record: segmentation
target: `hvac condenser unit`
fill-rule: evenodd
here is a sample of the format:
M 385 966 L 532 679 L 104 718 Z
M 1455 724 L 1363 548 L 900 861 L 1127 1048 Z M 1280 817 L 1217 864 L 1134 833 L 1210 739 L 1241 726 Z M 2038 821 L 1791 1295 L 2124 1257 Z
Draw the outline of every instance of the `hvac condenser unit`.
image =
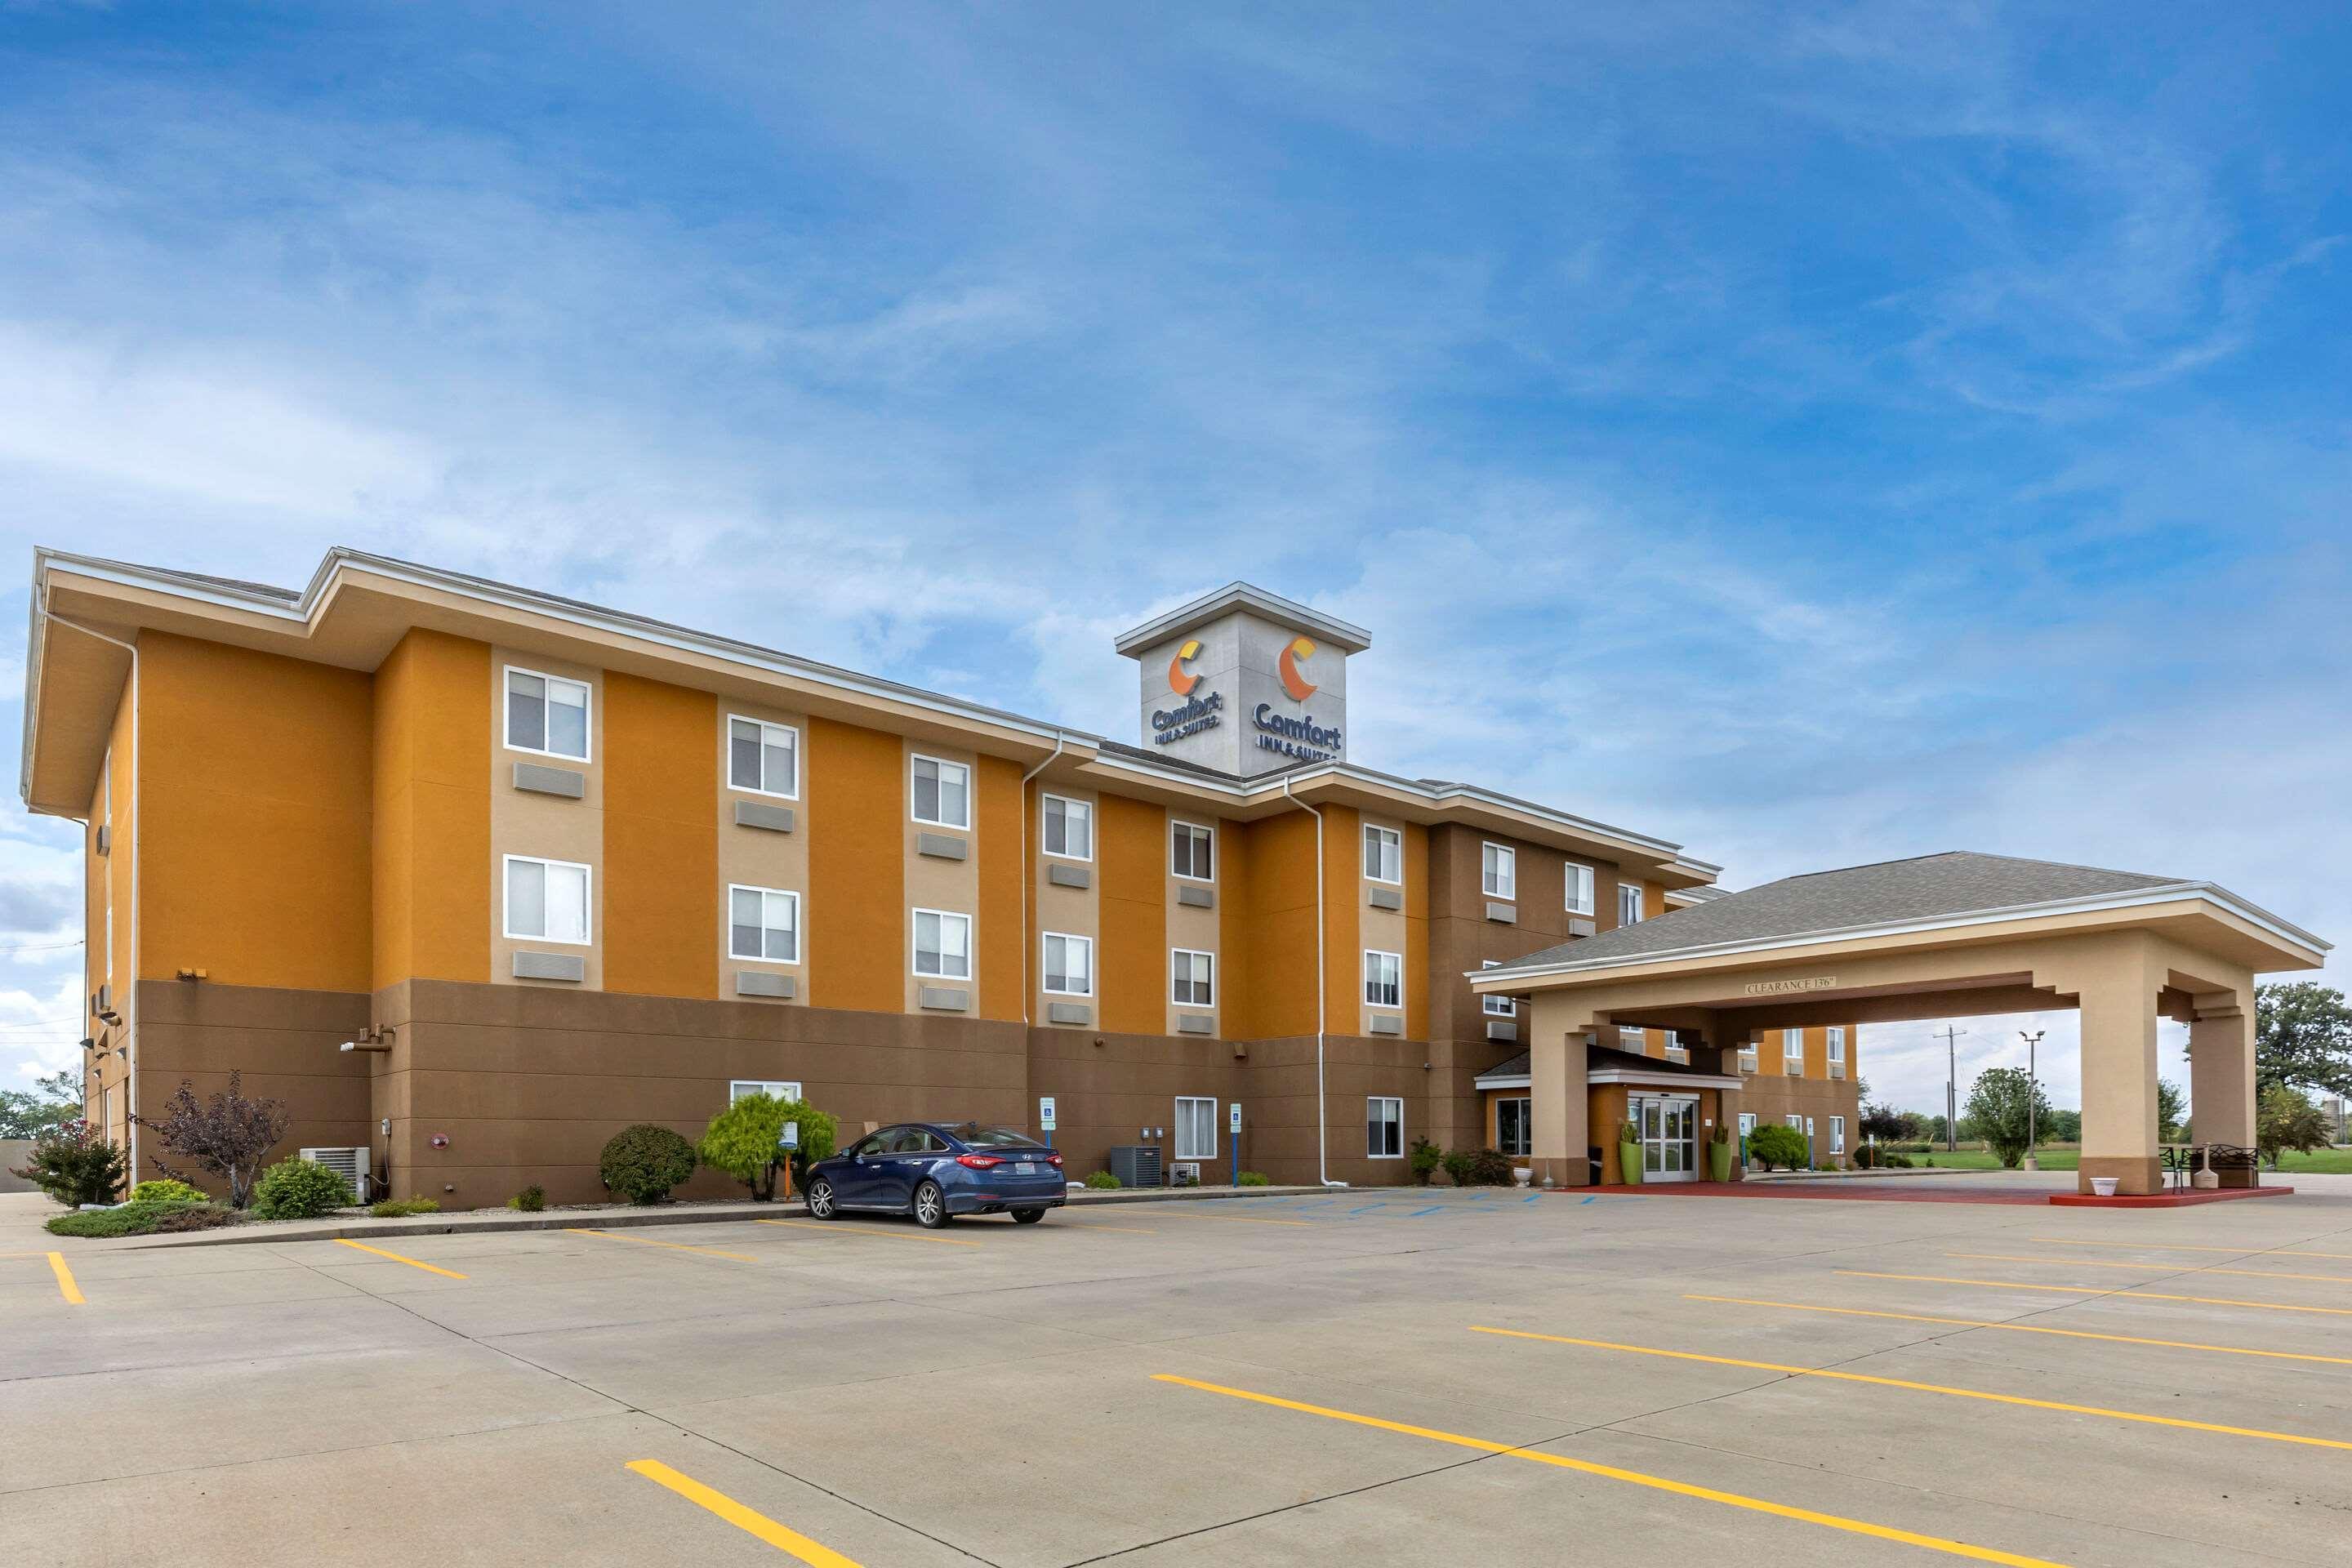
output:
M 1113 1146 L 1107 1153 L 1108 1168 L 1125 1188 L 1157 1187 L 1162 1184 L 1160 1150 L 1153 1145 Z
M 303 1148 L 299 1151 L 300 1158 L 315 1162 L 339 1173 L 349 1182 L 358 1201 L 363 1204 L 370 1201 L 370 1149 L 363 1146 L 352 1148 Z
M 1171 1163 L 1169 1168 L 1170 1173 L 1169 1184 L 1175 1187 L 1196 1186 L 1201 1184 L 1199 1163 L 1183 1162 Z

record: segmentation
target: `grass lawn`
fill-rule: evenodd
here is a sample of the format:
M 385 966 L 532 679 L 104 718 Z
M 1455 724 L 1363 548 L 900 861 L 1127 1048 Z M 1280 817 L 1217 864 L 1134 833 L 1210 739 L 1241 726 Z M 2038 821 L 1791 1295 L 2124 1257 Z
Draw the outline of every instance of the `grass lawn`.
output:
M 2304 1153 L 2287 1152 L 2276 1174 L 2288 1177 L 2298 1173 L 2352 1173 L 2352 1148 L 2336 1148 Z M 1987 1152 L 1965 1149 L 1955 1152 L 1937 1150 L 1925 1156 L 1915 1153 L 1909 1156 L 1916 1167 L 1929 1163 L 1940 1168 L 1990 1171 L 2001 1169 L 1998 1156 Z M 2079 1167 L 2078 1147 L 2043 1147 L 2039 1155 L 2042 1169 L 2048 1171 L 2076 1171 Z M 2263 1169 L 2266 1175 L 2273 1173 L 2266 1164 Z

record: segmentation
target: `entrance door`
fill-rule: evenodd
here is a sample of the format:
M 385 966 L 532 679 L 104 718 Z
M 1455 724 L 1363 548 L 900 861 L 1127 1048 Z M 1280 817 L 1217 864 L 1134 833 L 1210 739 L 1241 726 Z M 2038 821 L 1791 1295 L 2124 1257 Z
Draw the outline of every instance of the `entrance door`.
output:
M 1657 1095 L 1633 1097 L 1633 1119 L 1641 1131 L 1644 1182 L 1681 1182 L 1696 1180 L 1696 1133 L 1697 1101 L 1696 1097 Z

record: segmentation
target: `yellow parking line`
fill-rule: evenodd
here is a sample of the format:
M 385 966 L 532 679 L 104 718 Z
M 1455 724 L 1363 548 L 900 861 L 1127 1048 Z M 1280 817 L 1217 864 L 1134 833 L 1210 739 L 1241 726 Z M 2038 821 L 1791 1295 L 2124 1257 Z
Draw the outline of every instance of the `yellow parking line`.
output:
M 1474 1325 L 1471 1331 L 1712 1364 L 1775 1372 L 1791 1376 L 1814 1377 L 2133 1422 L 2352 1451 L 2352 1442 L 2176 1418 L 1865 1374 Z
M 813 1568 L 861 1568 L 856 1562 L 797 1532 L 656 1460 L 644 1459 L 629 1462 L 625 1468 L 648 1479 Z
M 1852 1277 L 1960 1285 L 1986 1289 L 2027 1290 L 2083 1295 L 2106 1300 L 2157 1300 L 2220 1305 L 2312 1314 L 2352 1316 L 2352 1309 L 2333 1309 L 2230 1299 L 2219 1299 L 2126 1289 L 2116 1290 L 2095 1286 L 2050 1286 L 2001 1281 L 1840 1269 L 1835 1273 Z
M 68 1304 L 84 1306 L 87 1302 L 61 1253 L 57 1251 L 49 1251 L 47 1256 L 61 1294 Z
M 1533 1451 L 1521 1447 L 1163 1373 L 1154 1375 L 1154 1380 L 1297 1412 L 1423 1438 L 1494 1455 L 1527 1460 L 1687 1497 L 1984 1562 L 2011 1565 L 2015 1568 L 2055 1568 L 2042 1560 L 1799 1508 L 1597 1463 Z
M 566 1227 L 565 1234 L 588 1236 L 719 1257 L 740 1261 L 755 1262 L 760 1260 L 752 1256 L 717 1249 L 668 1242 L 601 1230 L 578 1227 Z
M 2310 1258 L 2336 1260 L 2352 1260 L 2352 1254 L 2298 1250 L 2287 1248 L 2232 1247 L 2189 1245 L 2034 1237 L 2027 1239 L 2039 1243 L 2092 1247 L 2128 1247 L 2150 1250 L 2172 1250 L 2230 1254 L 2242 1257 L 2270 1256 Z
M 762 1219 L 752 1222 L 764 1225 L 814 1229 L 833 1236 L 907 1239 L 971 1247 L 983 1245 L 976 1240 L 932 1235 L 918 1230 L 889 1230 L 842 1226 L 839 1222 L 824 1222 L 809 1220 L 778 1220 Z
M 1233 1215 L 1196 1213 L 1172 1213 L 1153 1215 L 1157 1218 L 1175 1217 L 1191 1218 L 1203 1218 L 1226 1222 L 1306 1227 L 1313 1227 L 1315 1222 L 1266 1218 Z
M 1944 1254 L 1954 1259 L 2019 1261 L 2056 1265 L 2063 1267 L 2154 1271 L 2172 1273 L 2197 1272 L 2252 1278 L 2352 1284 L 2352 1277 L 2314 1275 L 2204 1266 L 2190 1268 L 2182 1266 L 2055 1258 L 2041 1258 L 2025 1255 L 1991 1255 L 1955 1252 Z
M 1140 1228 L 1101 1225 L 1086 1222 L 1074 1222 L 1065 1221 L 1058 1228 L 1091 1231 L 1108 1231 L 1128 1234 L 1156 1235 L 1156 1230 Z
M 467 1279 L 467 1275 L 435 1266 L 393 1252 L 366 1245 L 348 1238 L 336 1238 L 339 1244 L 432 1273 L 455 1279 L 464 1280 Z
M 1684 1299 L 1724 1304 L 1739 1304 L 1801 1311 L 2030 1333 L 2203 1352 L 2352 1366 L 2352 1358 L 2105 1333 L 2039 1325 L 1776 1301 L 1766 1300 L 1688 1294 Z

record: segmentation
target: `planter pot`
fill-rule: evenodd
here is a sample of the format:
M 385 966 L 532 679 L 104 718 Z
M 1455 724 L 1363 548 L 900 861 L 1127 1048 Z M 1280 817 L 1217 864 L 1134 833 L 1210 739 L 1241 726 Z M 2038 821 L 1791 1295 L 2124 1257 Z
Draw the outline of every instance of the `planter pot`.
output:
M 1643 1179 L 1642 1149 L 1638 1143 L 1621 1142 L 1619 1146 L 1621 1171 L 1621 1182 L 1625 1184 L 1640 1184 Z
M 1514 1185 L 1523 1188 L 1530 1186 L 1533 1175 L 1532 1170 L 1528 1167 L 1515 1167 L 1513 1173 Z
M 2101 1197 L 2112 1197 L 2116 1195 L 2120 1179 L 2112 1177 L 2093 1177 L 2092 1185 L 2095 1195 Z
M 1727 1141 L 1709 1142 L 1707 1146 L 1709 1173 L 1713 1182 L 1723 1183 L 1729 1181 L 1734 1152 L 1733 1145 Z

